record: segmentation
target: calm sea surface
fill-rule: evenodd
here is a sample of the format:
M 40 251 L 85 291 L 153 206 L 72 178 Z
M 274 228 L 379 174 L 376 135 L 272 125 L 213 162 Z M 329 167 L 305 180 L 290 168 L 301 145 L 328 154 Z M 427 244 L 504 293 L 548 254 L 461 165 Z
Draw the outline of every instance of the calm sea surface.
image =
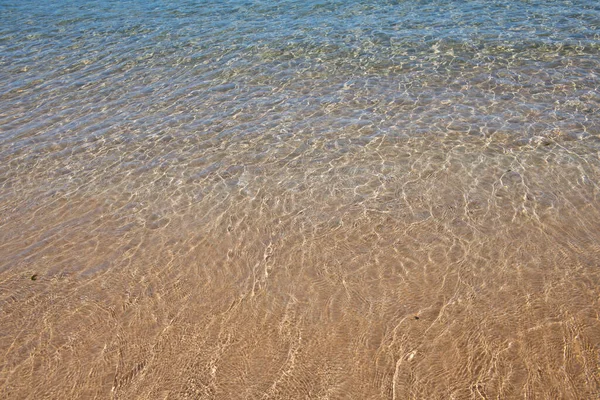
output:
M 0 399 L 600 399 L 600 4 L 596 1 L 316 1 L 24 1 L 0 0 Z

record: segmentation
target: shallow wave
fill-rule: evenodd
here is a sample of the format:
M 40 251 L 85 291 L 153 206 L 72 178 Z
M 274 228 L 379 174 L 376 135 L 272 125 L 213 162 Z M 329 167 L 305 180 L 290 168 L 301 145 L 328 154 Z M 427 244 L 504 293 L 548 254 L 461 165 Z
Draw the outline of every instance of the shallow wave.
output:
M 107 1 L 39 3 L 0 2 L 0 353 L 0 398 L 419 398 L 594 398 L 598 392 L 599 233 L 600 64 L 598 52 L 600 10 L 595 2 L 305 1 L 160 2 Z

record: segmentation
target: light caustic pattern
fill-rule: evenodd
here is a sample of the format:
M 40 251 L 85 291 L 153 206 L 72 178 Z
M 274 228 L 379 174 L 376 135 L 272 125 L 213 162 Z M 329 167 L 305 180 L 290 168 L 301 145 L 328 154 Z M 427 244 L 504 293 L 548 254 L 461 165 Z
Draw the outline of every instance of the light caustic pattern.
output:
M 599 7 L 590 1 L 502 2 L 259 2 L 94 2 L 45 5 L 2 1 L 0 5 L 0 398 L 231 399 L 591 399 L 600 397 L 600 117 Z

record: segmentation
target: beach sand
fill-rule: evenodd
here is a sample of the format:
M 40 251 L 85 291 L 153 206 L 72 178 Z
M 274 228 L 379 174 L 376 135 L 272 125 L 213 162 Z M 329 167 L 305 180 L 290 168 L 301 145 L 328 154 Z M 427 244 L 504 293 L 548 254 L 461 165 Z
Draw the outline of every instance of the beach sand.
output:
M 600 296 L 600 210 L 597 184 L 592 181 L 600 172 L 597 154 L 583 142 L 560 139 L 516 145 L 506 137 L 448 137 L 374 138 L 369 140 L 286 142 L 287 147 L 253 163 L 256 152 L 244 152 L 243 142 L 233 142 L 212 169 L 166 163 L 133 178 L 134 168 L 123 172 L 122 164 L 89 170 L 94 179 L 85 180 L 85 158 L 69 167 L 83 177 L 80 183 L 54 176 L 48 160 L 31 164 L 26 182 L 16 173 L 9 182 L 20 189 L 3 194 L 0 239 L 0 398 L 239 399 L 449 399 L 536 398 L 591 399 L 599 396 Z

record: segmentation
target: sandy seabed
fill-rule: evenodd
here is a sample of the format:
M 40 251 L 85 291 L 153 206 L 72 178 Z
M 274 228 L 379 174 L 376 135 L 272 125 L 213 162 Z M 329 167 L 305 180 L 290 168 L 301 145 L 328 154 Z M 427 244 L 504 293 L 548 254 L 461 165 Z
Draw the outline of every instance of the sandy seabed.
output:
M 87 157 L 75 163 L 80 181 L 60 177 L 49 164 L 30 161 L 27 179 L 16 173 L 9 181 L 16 190 L 4 192 L 0 214 L 0 398 L 231 399 L 509 399 L 513 398 L 590 399 L 600 396 L 600 268 L 600 210 L 596 180 L 600 173 L 597 154 L 584 142 L 557 138 L 517 145 L 507 138 L 443 137 L 357 139 L 353 139 L 274 142 L 262 160 L 250 151 L 269 138 L 256 136 L 253 143 L 233 142 L 211 154 L 219 158 L 218 166 L 190 175 L 190 165 L 178 166 L 176 159 L 140 173 L 127 167 L 126 160 L 85 170 Z M 175 141 L 142 150 L 150 157 L 166 154 Z

